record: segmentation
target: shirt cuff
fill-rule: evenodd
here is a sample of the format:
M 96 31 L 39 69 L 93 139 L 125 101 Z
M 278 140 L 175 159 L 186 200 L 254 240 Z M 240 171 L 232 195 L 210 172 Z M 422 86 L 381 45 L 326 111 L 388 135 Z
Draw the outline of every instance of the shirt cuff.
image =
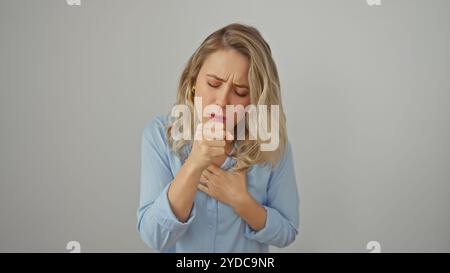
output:
M 157 222 L 162 226 L 172 231 L 179 231 L 187 228 L 190 224 L 194 220 L 196 215 L 196 211 L 195 202 L 193 204 L 188 220 L 184 222 L 179 221 L 171 209 L 168 197 L 168 189 L 170 184 L 166 185 L 159 197 L 155 201 L 153 205 L 154 210 L 153 214 Z
M 268 243 L 274 238 L 276 238 L 278 233 L 281 232 L 283 220 L 279 212 L 272 208 L 263 205 L 262 207 L 266 210 L 266 221 L 265 226 L 261 230 L 257 231 L 252 230 L 250 226 L 246 223 L 245 230 L 245 236 L 250 239 L 258 241 L 264 243 Z

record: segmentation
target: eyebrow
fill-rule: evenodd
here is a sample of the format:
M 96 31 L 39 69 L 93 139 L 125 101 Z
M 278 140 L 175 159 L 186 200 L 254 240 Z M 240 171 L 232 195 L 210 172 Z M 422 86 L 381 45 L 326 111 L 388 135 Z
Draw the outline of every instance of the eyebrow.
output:
M 224 82 L 226 82 L 226 80 L 219 77 L 213 74 L 207 74 L 205 75 L 216 79 L 217 80 Z M 233 83 L 234 86 L 241 88 L 245 88 L 249 89 L 249 87 L 247 85 L 243 84 L 235 84 Z

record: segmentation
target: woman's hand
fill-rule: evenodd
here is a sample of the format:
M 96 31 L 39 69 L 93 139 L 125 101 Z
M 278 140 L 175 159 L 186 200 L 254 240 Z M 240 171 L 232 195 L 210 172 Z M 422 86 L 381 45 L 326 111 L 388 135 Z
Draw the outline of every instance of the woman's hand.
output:
M 197 126 L 194 140 L 193 144 L 192 149 L 187 160 L 194 168 L 202 171 L 208 167 L 211 164 L 215 157 L 221 156 L 225 154 L 225 150 L 226 142 L 224 139 L 225 135 L 229 133 L 224 130 L 222 123 L 220 128 L 223 130 L 223 137 L 222 139 L 217 139 L 213 132 L 208 132 L 203 133 L 202 126 Z
M 224 171 L 212 163 L 208 168 L 203 171 L 198 188 L 200 190 L 219 201 L 230 206 L 235 209 L 248 201 L 250 196 L 247 190 L 247 182 L 246 171 Z

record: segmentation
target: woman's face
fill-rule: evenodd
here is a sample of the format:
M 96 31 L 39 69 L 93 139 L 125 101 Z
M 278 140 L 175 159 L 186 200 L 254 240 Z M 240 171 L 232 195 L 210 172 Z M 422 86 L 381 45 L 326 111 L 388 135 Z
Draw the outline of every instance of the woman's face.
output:
M 198 74 L 195 85 L 195 97 L 202 97 L 202 106 L 204 112 L 207 105 L 217 105 L 222 109 L 223 121 L 225 123 L 226 113 L 226 105 L 231 105 L 235 106 L 242 105 L 244 108 L 250 104 L 250 93 L 248 79 L 249 62 L 247 57 L 232 49 L 220 50 L 213 53 L 206 58 Z M 241 120 L 237 120 L 237 113 L 235 113 L 233 120 L 233 127 Z M 215 121 L 222 121 L 222 117 L 215 115 Z M 207 121 L 209 117 L 203 117 L 203 122 Z

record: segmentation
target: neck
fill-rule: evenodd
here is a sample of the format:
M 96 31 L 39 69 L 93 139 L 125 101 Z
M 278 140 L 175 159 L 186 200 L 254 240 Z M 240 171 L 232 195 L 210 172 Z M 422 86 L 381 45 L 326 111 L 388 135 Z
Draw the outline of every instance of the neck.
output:
M 233 142 L 231 139 L 230 141 L 226 140 L 225 151 L 227 154 L 231 153 L 233 146 Z

